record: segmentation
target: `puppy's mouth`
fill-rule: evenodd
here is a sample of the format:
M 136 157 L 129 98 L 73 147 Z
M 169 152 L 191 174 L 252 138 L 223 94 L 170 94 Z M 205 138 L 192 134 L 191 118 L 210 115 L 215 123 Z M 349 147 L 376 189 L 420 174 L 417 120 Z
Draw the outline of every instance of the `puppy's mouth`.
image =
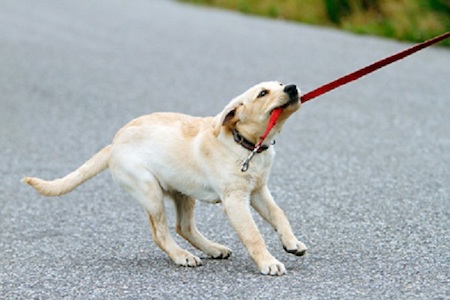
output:
M 300 99 L 297 95 L 297 97 L 290 97 L 290 99 L 284 104 L 275 107 L 269 112 L 271 113 L 275 110 L 281 108 L 283 110 L 291 106 L 298 105 L 300 101 Z
M 279 106 L 283 109 L 284 109 L 292 105 L 298 104 L 300 99 L 299 98 L 298 96 L 294 97 L 291 97 L 288 102 L 281 106 Z

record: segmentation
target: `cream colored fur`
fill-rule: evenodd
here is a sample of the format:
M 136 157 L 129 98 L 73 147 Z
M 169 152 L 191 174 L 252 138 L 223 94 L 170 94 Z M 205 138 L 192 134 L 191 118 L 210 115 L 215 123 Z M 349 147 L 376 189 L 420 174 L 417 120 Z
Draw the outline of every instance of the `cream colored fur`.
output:
M 275 152 L 272 147 L 254 157 L 247 172 L 241 172 L 241 162 L 251 153 L 233 140 L 231 130 L 235 129 L 250 142 L 257 143 L 267 125 L 272 109 L 285 105 L 277 123 L 267 138 L 268 145 L 280 131 L 286 119 L 301 106 L 298 100 L 293 102 L 279 82 L 264 82 L 253 87 L 231 101 L 217 116 L 203 118 L 174 113 L 155 113 L 135 119 L 119 130 L 112 142 L 75 171 L 62 178 L 50 181 L 26 176 L 23 181 L 34 187 L 40 193 L 47 196 L 57 196 L 67 193 L 108 167 L 115 181 L 132 195 L 146 209 L 151 227 L 154 241 L 178 265 L 195 267 L 201 265 L 201 261 L 198 257 L 179 247 L 170 235 L 166 222 L 163 200 L 164 196 L 173 198 L 177 214 L 176 231 L 195 247 L 214 258 L 228 258 L 231 254 L 231 249 L 208 240 L 196 228 L 193 212 L 196 199 L 213 203 L 221 202 L 232 226 L 247 249 L 249 254 L 262 274 L 279 275 L 286 273 L 285 266 L 270 254 L 251 215 L 250 206 L 254 208 L 276 231 L 286 251 L 298 255 L 303 255 L 306 251 L 305 245 L 297 240 L 284 213 L 275 203 L 267 186 L 267 182 Z

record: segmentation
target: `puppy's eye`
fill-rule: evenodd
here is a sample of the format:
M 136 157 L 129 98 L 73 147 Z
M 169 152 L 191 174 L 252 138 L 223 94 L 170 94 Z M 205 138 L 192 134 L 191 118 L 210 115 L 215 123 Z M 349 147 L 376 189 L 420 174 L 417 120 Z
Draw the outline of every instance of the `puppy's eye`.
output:
M 257 99 L 258 98 L 259 98 L 263 97 L 269 93 L 269 91 L 267 90 L 262 90 L 258 95 Z

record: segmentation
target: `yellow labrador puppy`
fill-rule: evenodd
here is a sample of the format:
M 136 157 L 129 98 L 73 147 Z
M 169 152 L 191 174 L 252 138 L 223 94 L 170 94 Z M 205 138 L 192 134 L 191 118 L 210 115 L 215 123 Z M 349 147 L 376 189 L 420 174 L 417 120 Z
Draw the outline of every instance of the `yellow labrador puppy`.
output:
M 279 275 L 287 273 L 284 265 L 270 254 L 251 215 L 250 205 L 275 229 L 286 251 L 299 256 L 305 254 L 307 248 L 294 235 L 285 214 L 275 203 L 267 186 L 267 182 L 275 152 L 270 143 L 280 131 L 286 119 L 300 107 L 299 92 L 295 85 L 284 85 L 277 82 L 264 82 L 253 87 L 234 99 L 217 116 L 203 118 L 174 113 L 155 113 L 137 118 L 119 130 L 111 143 L 73 172 L 62 178 L 51 181 L 26 176 L 23 181 L 34 187 L 40 193 L 47 196 L 57 196 L 67 193 L 108 167 L 115 181 L 132 195 L 146 210 L 151 226 L 154 241 L 177 265 L 194 267 L 202 264 L 200 258 L 179 247 L 171 236 L 167 227 L 163 199 L 165 195 L 172 198 L 176 206 L 177 220 L 176 231 L 195 247 L 214 258 L 227 258 L 232 254 L 230 249 L 207 239 L 196 228 L 193 211 L 196 199 L 212 203 L 221 202 L 232 226 L 262 274 Z M 266 128 L 271 112 L 278 107 L 284 108 L 278 121 L 267 137 L 267 141 L 254 157 L 247 171 L 241 171 L 241 164 L 247 158 Z

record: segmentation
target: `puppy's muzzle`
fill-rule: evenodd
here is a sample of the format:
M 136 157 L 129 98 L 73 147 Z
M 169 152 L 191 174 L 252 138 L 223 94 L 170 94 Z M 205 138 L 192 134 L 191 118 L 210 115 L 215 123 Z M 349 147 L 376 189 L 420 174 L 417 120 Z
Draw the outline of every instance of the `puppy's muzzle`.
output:
M 296 86 L 292 84 L 288 85 L 287 84 L 284 88 L 284 92 L 288 94 L 290 98 L 298 98 L 298 91 Z
M 289 96 L 289 101 L 282 107 L 284 108 L 299 101 L 299 94 L 296 85 L 291 84 L 285 86 L 283 91 Z

